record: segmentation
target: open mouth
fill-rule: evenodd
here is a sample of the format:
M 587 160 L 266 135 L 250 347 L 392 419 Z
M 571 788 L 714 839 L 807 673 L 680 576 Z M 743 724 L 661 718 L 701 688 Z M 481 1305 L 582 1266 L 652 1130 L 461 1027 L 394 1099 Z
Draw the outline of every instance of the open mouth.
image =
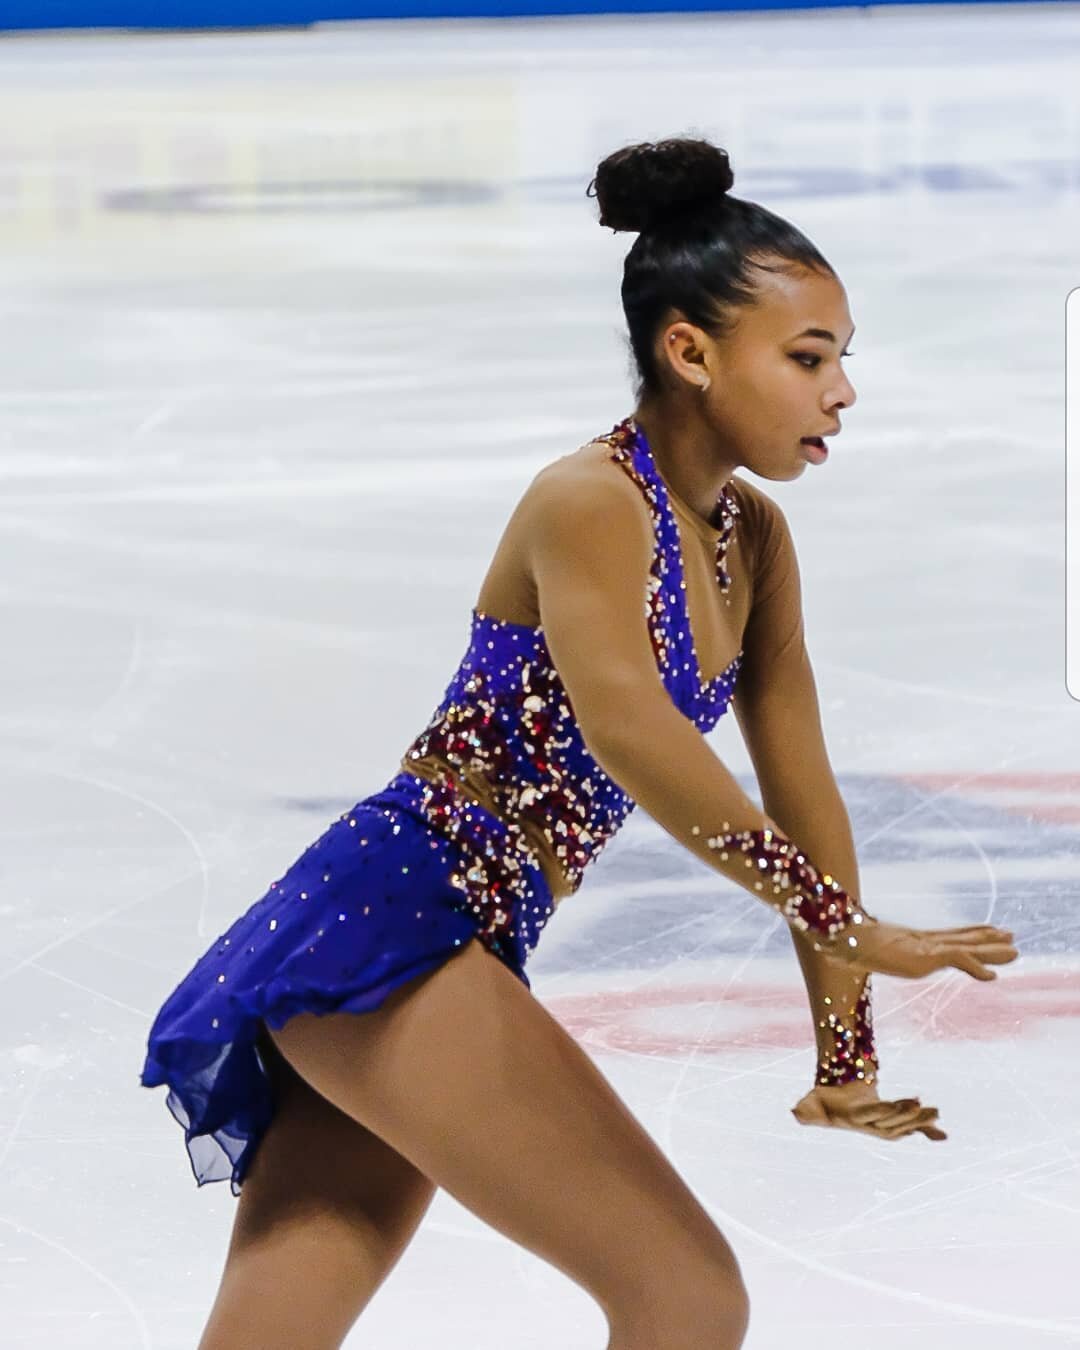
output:
M 828 450 L 822 437 L 802 438 L 801 443 L 805 450 L 806 458 L 812 463 L 818 465 L 823 464 L 828 456 Z

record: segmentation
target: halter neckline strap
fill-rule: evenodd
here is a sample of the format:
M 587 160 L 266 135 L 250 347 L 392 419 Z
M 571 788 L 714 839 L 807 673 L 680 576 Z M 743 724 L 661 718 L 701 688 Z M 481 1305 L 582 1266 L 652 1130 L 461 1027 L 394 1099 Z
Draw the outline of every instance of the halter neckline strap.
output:
M 627 425 L 649 460 L 656 475 L 661 481 L 672 503 L 702 535 L 718 544 L 726 532 L 725 524 L 716 525 L 712 522 L 718 515 L 723 523 L 726 515 L 736 515 L 740 512 L 732 490 L 733 478 L 728 479 L 720 489 L 712 515 L 709 519 L 704 518 L 686 502 L 662 472 L 643 428 L 630 416 L 627 420 Z
M 723 485 L 718 496 L 715 511 L 721 522 L 718 528 L 705 520 L 686 503 L 662 474 L 643 428 L 630 415 L 623 424 L 633 439 L 668 500 L 671 510 L 678 509 L 713 546 L 715 550 L 717 580 L 722 592 L 726 594 L 732 582 L 725 566 L 726 558 L 734 532 L 736 520 L 741 513 L 730 479 Z

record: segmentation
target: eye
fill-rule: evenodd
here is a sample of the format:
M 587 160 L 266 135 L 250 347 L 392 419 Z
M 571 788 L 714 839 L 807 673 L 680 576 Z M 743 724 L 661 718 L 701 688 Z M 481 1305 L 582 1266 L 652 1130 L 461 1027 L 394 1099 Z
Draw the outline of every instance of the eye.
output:
M 795 353 L 792 358 L 808 369 L 816 369 L 820 364 L 822 359 L 820 355 L 812 353 Z M 852 351 L 846 350 L 840 353 L 841 358 L 852 356 L 856 353 Z

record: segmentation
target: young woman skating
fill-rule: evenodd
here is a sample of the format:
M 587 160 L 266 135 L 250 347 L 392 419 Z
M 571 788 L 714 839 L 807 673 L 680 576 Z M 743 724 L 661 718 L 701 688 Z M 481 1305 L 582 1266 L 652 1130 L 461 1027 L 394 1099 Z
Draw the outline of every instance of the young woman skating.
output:
M 818 1052 L 812 1086 L 793 1110 L 800 1123 L 862 1131 L 880 1139 L 945 1138 L 933 1106 L 878 1096 L 869 973 L 917 978 L 951 965 L 983 981 L 1016 956 L 1011 933 L 988 926 L 924 932 L 874 918 L 861 899 L 851 828 L 827 755 L 804 633 L 796 553 L 780 508 L 738 471 L 788 482 L 827 458 L 825 444 L 856 397 L 842 364 L 853 329 L 845 292 L 834 270 L 800 231 L 762 207 L 734 197 L 727 154 L 702 140 L 681 139 L 621 149 L 600 163 L 594 185 L 602 225 L 639 234 L 625 262 L 622 297 L 640 380 L 633 416 L 539 472 L 514 510 L 479 592 L 466 653 L 439 706 L 386 787 L 347 810 L 199 960 L 164 1004 L 152 1027 L 142 1083 L 166 1084 L 199 1184 L 229 1178 L 239 1201 L 226 1267 L 199 1350 L 330 1350 L 340 1343 L 410 1240 L 439 1185 L 492 1226 L 565 1272 L 598 1302 L 610 1326 L 609 1350 L 734 1350 L 744 1342 L 749 1304 L 737 1261 L 724 1236 L 583 1050 L 532 995 L 524 966 L 545 924 L 637 803 L 706 865 L 785 918 L 808 989 Z M 703 737 L 732 706 L 755 767 L 764 811 L 746 795 Z

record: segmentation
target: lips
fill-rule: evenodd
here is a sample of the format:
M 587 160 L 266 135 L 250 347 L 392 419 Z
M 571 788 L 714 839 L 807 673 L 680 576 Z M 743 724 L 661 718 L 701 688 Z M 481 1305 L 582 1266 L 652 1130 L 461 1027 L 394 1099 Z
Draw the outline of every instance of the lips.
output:
M 828 450 L 822 438 L 817 437 L 802 438 L 801 444 L 805 447 L 805 455 L 809 462 L 818 465 L 823 464 L 828 456 Z

